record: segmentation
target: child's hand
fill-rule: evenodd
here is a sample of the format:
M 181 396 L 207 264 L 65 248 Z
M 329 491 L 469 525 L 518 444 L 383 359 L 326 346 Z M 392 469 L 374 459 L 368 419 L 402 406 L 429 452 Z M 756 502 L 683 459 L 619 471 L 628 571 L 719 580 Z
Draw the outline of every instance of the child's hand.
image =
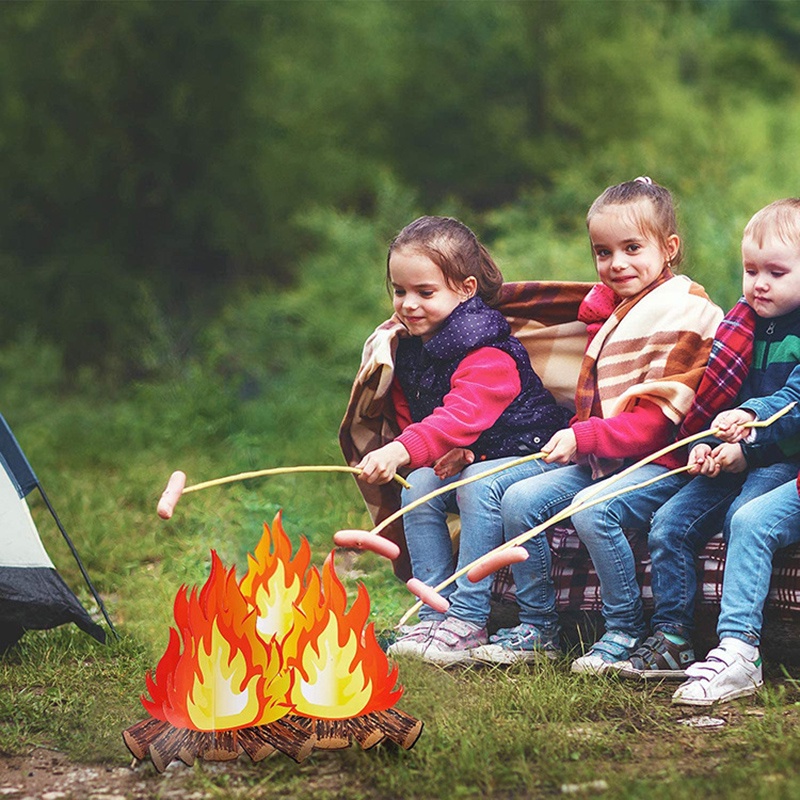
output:
M 397 468 L 410 462 L 410 455 L 401 442 L 392 442 L 366 455 L 356 467 L 362 470 L 358 478 L 370 484 L 385 484 L 394 478 Z
M 736 444 L 723 443 L 717 446 L 713 451 L 712 456 L 721 469 L 726 472 L 737 473 L 743 472 L 747 467 L 747 463 L 740 445 Z
M 719 413 L 710 427 L 718 429 L 717 436 L 725 442 L 732 444 L 741 440 L 749 434 L 750 429 L 743 426 L 747 423 L 756 420 L 756 415 L 749 411 L 741 409 L 733 409 Z
M 443 480 L 459 473 L 467 466 L 473 463 L 475 459 L 475 455 L 471 450 L 464 448 L 454 448 L 436 461 L 433 466 L 436 476 Z
M 568 464 L 573 459 L 577 452 L 577 445 L 575 433 L 571 428 L 566 428 L 556 432 L 546 444 L 542 447 L 542 451 L 546 454 L 543 459 L 547 463 L 553 463 Z
M 713 457 L 712 448 L 707 443 L 702 443 L 697 445 L 691 450 L 688 458 L 689 474 L 694 475 L 702 474 L 707 477 L 716 477 L 720 470 L 720 468 Z

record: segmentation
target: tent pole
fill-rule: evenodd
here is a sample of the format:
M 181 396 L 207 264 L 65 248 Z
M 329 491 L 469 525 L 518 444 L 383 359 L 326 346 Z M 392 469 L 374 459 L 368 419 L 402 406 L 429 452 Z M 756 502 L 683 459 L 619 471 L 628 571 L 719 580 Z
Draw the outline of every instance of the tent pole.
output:
M 119 641 L 120 637 L 113 624 L 105 607 L 103 602 L 93 584 L 71 539 L 60 520 L 55 510 L 51 504 L 41 484 L 37 482 L 37 487 L 43 499 L 48 510 L 54 519 L 60 531 L 68 545 L 89 588 L 115 638 Z

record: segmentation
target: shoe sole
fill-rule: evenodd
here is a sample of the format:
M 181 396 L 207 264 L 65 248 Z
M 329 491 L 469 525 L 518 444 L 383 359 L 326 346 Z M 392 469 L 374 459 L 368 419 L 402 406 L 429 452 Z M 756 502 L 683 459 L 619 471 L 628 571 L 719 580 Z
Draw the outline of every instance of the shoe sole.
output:
M 444 667 L 473 664 L 475 660 L 472 654 L 472 650 L 465 650 L 463 651 L 456 651 L 450 652 L 444 651 L 432 651 L 421 654 L 421 657 L 425 662 Z
M 622 668 L 612 663 L 607 663 L 602 666 L 586 665 L 577 664 L 574 661 L 571 665 L 570 672 L 578 674 L 588 674 L 597 675 L 612 674 L 616 675 L 620 674 Z
M 478 652 L 473 652 L 473 657 L 474 661 L 485 664 L 504 665 L 510 665 L 520 663 L 531 663 L 546 660 L 552 661 L 558 659 L 558 654 L 553 652 L 545 651 L 516 651 L 504 649 L 499 649 L 496 653 L 486 654 Z
M 753 695 L 763 686 L 763 682 L 751 687 L 731 691 L 717 698 L 695 698 L 672 697 L 672 704 L 677 705 L 684 705 L 700 707 L 709 707 L 717 703 L 724 703 L 739 698 Z
M 618 670 L 620 675 L 626 679 L 641 680 L 679 680 L 684 681 L 688 677 L 685 670 L 637 670 L 631 667 L 625 667 Z
M 403 658 L 407 657 L 422 658 L 424 655 L 428 645 L 427 644 L 421 644 L 416 647 L 407 646 L 397 649 L 392 645 L 387 651 L 387 656 L 392 657 L 398 657 Z

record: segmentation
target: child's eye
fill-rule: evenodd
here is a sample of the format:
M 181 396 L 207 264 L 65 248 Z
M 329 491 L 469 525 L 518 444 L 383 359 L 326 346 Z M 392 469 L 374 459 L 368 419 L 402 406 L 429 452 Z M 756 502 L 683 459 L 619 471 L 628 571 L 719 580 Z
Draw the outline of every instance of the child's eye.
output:
M 434 292 L 433 290 L 420 290 L 419 294 L 424 298 L 429 298 L 433 296 Z
M 395 287 L 394 290 L 394 295 L 397 297 L 401 297 L 405 295 L 405 290 L 401 289 L 402 288 Z
M 627 246 L 627 251 L 631 253 L 635 253 L 639 251 L 641 249 L 641 245 L 634 243 L 632 243 Z
M 605 248 L 601 248 L 594 251 L 597 258 L 607 258 L 610 254 L 610 250 Z

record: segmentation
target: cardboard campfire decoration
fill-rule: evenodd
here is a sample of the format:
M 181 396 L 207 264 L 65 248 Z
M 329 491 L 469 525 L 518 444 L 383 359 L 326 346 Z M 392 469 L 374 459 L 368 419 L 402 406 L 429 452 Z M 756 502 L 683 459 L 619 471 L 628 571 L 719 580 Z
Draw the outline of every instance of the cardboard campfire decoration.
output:
M 176 627 L 170 628 L 168 645 L 154 672 L 146 675 L 147 692 L 141 699 L 150 717 L 123 731 L 124 741 L 137 760 L 149 755 L 160 772 L 176 759 L 191 765 L 197 756 L 207 760 L 232 760 L 244 751 L 256 762 L 278 750 L 300 762 L 315 748 L 334 749 L 349 747 L 353 738 L 366 750 L 387 739 L 408 750 L 417 741 L 423 723 L 393 707 L 402 694 L 396 665 L 392 666 L 378 644 L 372 623 L 367 623 L 371 603 L 366 589 L 362 584 L 349 611 L 345 588 L 335 573 L 332 555 L 326 559 L 321 572 L 310 566 L 310 548 L 304 537 L 295 556 L 278 514 L 271 529 L 265 523 L 263 537 L 248 562 L 248 573 L 237 583 L 234 568 L 226 569 L 214 550 L 209 578 L 200 590 L 181 587 L 173 604 Z

